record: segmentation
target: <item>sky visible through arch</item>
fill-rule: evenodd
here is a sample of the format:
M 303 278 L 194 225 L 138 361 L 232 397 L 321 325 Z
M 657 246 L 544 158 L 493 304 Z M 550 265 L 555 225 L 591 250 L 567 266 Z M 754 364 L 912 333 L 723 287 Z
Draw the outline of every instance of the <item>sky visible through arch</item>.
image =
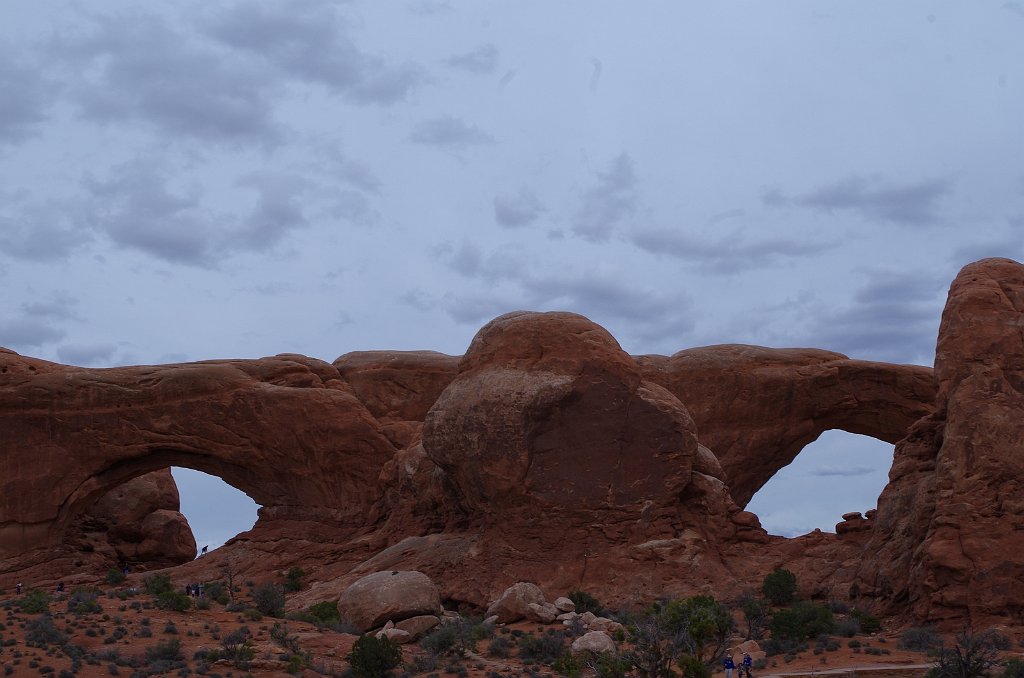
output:
M 460 355 L 480 325 L 509 310 L 571 310 L 602 324 L 632 353 L 663 353 L 716 343 L 825 348 L 863 359 L 930 365 L 947 285 L 964 264 L 987 255 L 1024 259 L 1024 39 L 1024 3 L 884 2 L 568 2 L 460 3 L 440 0 L 163 3 L 8 0 L 0 12 L 0 345 L 39 358 L 92 367 L 302 353 L 330 361 L 349 350 L 430 349 Z M 828 494 L 839 480 L 818 477 L 801 491 Z

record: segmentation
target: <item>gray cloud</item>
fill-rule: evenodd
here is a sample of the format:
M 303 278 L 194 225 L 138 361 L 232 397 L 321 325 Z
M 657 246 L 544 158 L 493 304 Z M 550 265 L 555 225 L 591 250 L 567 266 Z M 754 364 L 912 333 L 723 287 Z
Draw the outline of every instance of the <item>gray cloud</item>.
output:
M 939 321 L 949 281 L 937 275 L 902 272 L 874 272 L 874 279 L 855 293 L 851 303 L 843 308 L 828 308 L 816 316 L 809 329 L 808 345 L 841 352 L 853 358 L 900 363 L 932 364 Z
M 810 474 L 816 476 L 831 477 L 835 476 L 844 477 L 853 477 L 867 475 L 877 472 L 878 469 L 864 466 L 843 467 L 827 466 L 822 466 L 810 471 Z
M 76 344 L 63 345 L 57 349 L 57 356 L 62 363 L 84 367 L 102 365 L 111 365 L 117 348 L 114 344 L 101 343 L 88 345 Z
M 81 316 L 77 313 L 78 300 L 66 294 L 57 293 L 48 300 L 38 300 L 21 304 L 21 311 L 27 317 L 37 318 L 41 317 L 59 320 L 82 320 Z
M 45 120 L 52 87 L 45 78 L 40 76 L 40 69 L 31 67 L 22 62 L 8 49 L 0 44 L 0 92 L 4 92 L 0 99 L 0 144 L 20 142 L 35 133 L 37 126 Z
M 76 83 L 70 91 L 84 118 L 103 123 L 135 121 L 149 124 L 164 132 L 215 142 L 255 142 L 263 144 L 276 142 L 280 133 L 272 118 L 270 95 L 273 84 L 258 67 L 197 42 L 158 16 L 134 11 L 129 15 L 104 16 L 90 15 L 94 23 L 89 33 L 61 39 L 54 45 L 70 68 L 77 69 Z
M 596 184 L 583 195 L 581 204 L 573 220 L 573 233 L 591 242 L 606 242 L 616 226 L 635 214 L 637 208 L 636 179 L 632 160 L 628 154 L 623 153 L 612 160 L 607 171 L 598 173 Z
M 490 135 L 458 118 L 448 116 L 420 122 L 409 137 L 413 142 L 444 147 L 459 148 L 492 143 L 493 139 Z
M 175 186 L 170 170 L 144 158 L 115 167 L 103 180 L 88 176 L 84 183 L 93 203 L 89 217 L 96 231 L 103 233 L 119 246 L 140 251 L 166 261 L 206 267 L 214 266 L 220 259 L 242 251 L 265 252 L 282 241 L 290 231 L 307 226 L 308 222 L 300 202 L 306 184 L 293 176 L 271 173 L 253 174 L 239 180 L 236 184 L 254 194 L 254 204 L 243 216 L 219 214 L 203 203 L 204 193 L 197 185 Z
M 381 59 L 362 52 L 353 41 L 333 3 L 304 2 L 285 5 L 269 5 L 238 3 L 209 20 L 206 27 L 208 34 L 234 49 L 264 60 L 287 75 L 326 86 L 357 103 L 390 105 L 402 100 L 424 79 L 419 69 L 413 65 L 389 66 Z
M 0 345 L 22 353 L 29 349 L 37 348 L 46 344 L 58 341 L 66 335 L 65 331 L 55 326 L 53 322 L 38 318 L 26 317 L 5 318 L 0 324 Z
M 527 188 L 523 188 L 515 195 L 498 196 L 494 198 L 494 212 L 496 222 L 501 226 L 507 228 L 516 228 L 529 225 L 536 221 L 546 210 L 534 193 Z
M 744 238 L 740 232 L 714 240 L 693 237 L 679 230 L 647 228 L 635 231 L 629 238 L 635 245 L 652 254 L 670 256 L 697 264 L 701 270 L 718 273 L 733 273 L 757 267 L 769 266 L 782 259 L 816 255 L 835 246 L 829 243 L 818 243 L 801 239 L 780 237 L 757 240 Z
M 0 213 L 0 251 L 10 256 L 37 261 L 45 261 L 65 258 L 75 250 L 93 239 L 93 234 L 89 226 L 76 216 L 77 211 L 73 205 L 65 204 L 55 198 L 46 202 L 34 201 L 20 206 L 14 201 L 4 203 Z
M 1000 238 L 984 238 L 959 247 L 953 251 L 950 261 L 959 267 L 984 258 L 995 257 L 1002 257 L 1009 258 L 1019 261 L 1024 261 L 1024 241 L 1019 234 L 1024 231 L 1024 217 L 1011 220 L 1012 229 L 1007 234 Z
M 883 221 L 912 226 L 928 226 L 940 221 L 937 213 L 941 199 L 952 193 L 950 182 L 944 179 L 933 179 L 907 184 L 898 184 L 886 181 L 878 175 L 867 177 L 853 176 L 833 184 L 821 187 L 805 194 L 789 197 L 777 189 L 771 189 L 763 194 L 762 201 L 769 206 L 779 207 L 789 205 L 813 208 L 828 213 L 847 211 L 873 221 Z
M 451 57 L 445 62 L 448 66 L 478 75 L 485 75 L 493 73 L 497 69 L 499 57 L 498 49 L 492 43 L 480 47 L 470 52 Z

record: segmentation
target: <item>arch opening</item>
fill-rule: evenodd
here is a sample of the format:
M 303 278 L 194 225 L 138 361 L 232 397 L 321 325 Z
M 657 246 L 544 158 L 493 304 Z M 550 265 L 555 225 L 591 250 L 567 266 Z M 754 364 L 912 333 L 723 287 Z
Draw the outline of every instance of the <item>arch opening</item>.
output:
M 250 496 L 216 476 L 200 471 L 183 467 L 172 467 L 171 472 L 177 486 L 180 502 L 180 511 L 187 519 L 196 542 L 197 550 L 201 554 L 204 547 L 211 551 L 223 545 L 226 541 L 252 528 L 257 520 L 260 507 Z
M 840 430 L 829 430 L 803 448 L 792 462 L 778 472 L 758 490 L 745 508 L 759 516 L 762 525 L 770 534 L 791 537 L 807 534 L 815 529 L 833 533 L 843 514 L 858 511 L 862 513 L 876 507 L 878 498 L 888 481 L 888 475 L 893 463 L 894 445 L 868 436 L 855 434 Z

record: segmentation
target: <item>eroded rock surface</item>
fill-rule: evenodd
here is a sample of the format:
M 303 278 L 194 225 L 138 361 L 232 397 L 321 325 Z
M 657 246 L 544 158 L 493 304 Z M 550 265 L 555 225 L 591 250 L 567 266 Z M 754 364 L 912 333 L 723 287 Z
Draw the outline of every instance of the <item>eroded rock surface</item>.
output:
M 67 367 L 0 350 L 0 473 L 0 579 L 50 568 L 101 577 L 113 558 L 135 557 L 157 565 L 170 551 L 183 557 L 191 549 L 171 504 L 147 511 L 134 533 L 96 502 L 110 491 L 122 492 L 122 514 L 135 490 L 123 482 L 173 464 L 219 475 L 264 506 L 254 530 L 176 571 L 186 580 L 216 579 L 227 566 L 250 577 L 273 577 L 295 564 L 309 571 L 310 586 L 289 600 L 294 608 L 337 597 L 359 578 L 378 571 L 418 571 L 437 582 L 442 600 L 484 608 L 514 581 L 532 581 L 556 596 L 581 587 L 609 604 L 701 592 L 736 595 L 755 591 L 764 574 L 781 565 L 797 572 L 803 596 L 852 599 L 880 614 L 910 610 L 917 620 L 953 625 L 963 620 L 1024 614 L 1024 502 L 1020 486 L 1024 464 L 1024 266 L 1008 260 L 986 260 L 966 267 L 953 283 L 940 330 L 935 369 L 858 361 L 830 351 L 727 345 L 688 349 L 671 356 L 627 356 L 605 329 L 574 313 L 511 313 L 484 326 L 462 358 L 427 352 L 367 352 L 347 354 L 331 364 L 300 356 L 96 370 Z M 770 537 L 741 505 L 807 444 L 832 427 L 897 443 L 890 479 L 876 510 L 845 514 L 834 535 L 817 531 L 795 539 Z M 106 540 L 82 536 L 90 520 Z

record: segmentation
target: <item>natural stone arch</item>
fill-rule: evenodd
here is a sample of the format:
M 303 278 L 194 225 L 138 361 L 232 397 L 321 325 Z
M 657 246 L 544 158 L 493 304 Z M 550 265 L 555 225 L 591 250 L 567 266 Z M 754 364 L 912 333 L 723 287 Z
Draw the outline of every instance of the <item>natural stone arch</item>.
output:
M 174 464 L 214 473 L 265 505 L 296 516 L 330 518 L 333 522 L 360 521 L 377 495 L 379 470 L 395 451 L 378 424 L 330 364 L 301 356 L 285 355 L 273 358 L 104 369 L 75 368 L 24 357 L 0 350 L 0 428 L 6 434 L 0 441 L 0 476 L 5 484 L 0 499 L 0 558 L 56 544 L 70 520 L 102 493 L 135 476 Z
M 745 345 L 720 345 L 683 350 L 671 356 L 637 356 L 645 377 L 666 387 L 684 403 L 696 423 L 700 442 L 716 453 L 727 476 L 732 497 L 742 507 L 777 471 L 792 462 L 799 452 L 826 430 L 835 429 L 868 436 L 894 444 L 903 438 L 915 422 L 933 411 L 936 391 L 932 368 L 852 360 L 839 353 L 815 349 L 776 349 Z

